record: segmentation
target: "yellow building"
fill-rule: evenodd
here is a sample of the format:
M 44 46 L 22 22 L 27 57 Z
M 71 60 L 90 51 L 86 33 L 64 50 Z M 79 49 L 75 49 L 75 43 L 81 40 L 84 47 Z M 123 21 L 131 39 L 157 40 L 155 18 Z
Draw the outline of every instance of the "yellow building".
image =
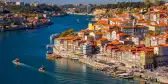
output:
M 88 26 L 89 31 L 90 30 L 94 30 L 94 27 L 92 23 L 89 23 Z
M 141 68 L 148 69 L 150 69 L 154 67 L 154 59 L 153 61 L 154 57 L 154 53 L 153 50 L 151 50 L 145 49 L 140 52 L 141 59 L 141 63 L 140 61 L 141 65 Z

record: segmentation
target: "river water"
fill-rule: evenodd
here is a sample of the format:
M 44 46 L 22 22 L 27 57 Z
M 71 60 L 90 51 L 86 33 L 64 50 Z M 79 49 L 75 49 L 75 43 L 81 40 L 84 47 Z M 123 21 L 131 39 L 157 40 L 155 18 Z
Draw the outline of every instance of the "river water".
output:
M 87 18 L 92 18 L 88 16 L 67 15 L 69 16 L 59 17 L 53 17 L 52 20 L 54 23 L 53 25 L 49 27 L 36 29 L 32 30 L 20 30 L 14 31 L 0 32 L 0 80 L 1 84 L 137 84 L 141 83 L 139 81 L 129 80 L 125 80 L 117 78 L 107 76 L 101 72 L 97 71 L 96 71 L 89 66 L 70 60 L 64 59 L 60 59 L 55 61 L 47 60 L 45 57 L 46 50 L 46 46 L 49 42 L 49 36 L 54 33 L 58 33 L 73 27 L 76 31 L 78 31 L 82 29 L 87 28 L 88 21 Z M 12 63 L 12 60 L 16 58 L 19 58 L 22 63 L 21 66 L 17 67 Z M 47 70 L 46 73 L 39 73 L 38 68 L 42 65 L 44 65 Z M 78 17 L 80 20 L 80 24 L 75 23 Z

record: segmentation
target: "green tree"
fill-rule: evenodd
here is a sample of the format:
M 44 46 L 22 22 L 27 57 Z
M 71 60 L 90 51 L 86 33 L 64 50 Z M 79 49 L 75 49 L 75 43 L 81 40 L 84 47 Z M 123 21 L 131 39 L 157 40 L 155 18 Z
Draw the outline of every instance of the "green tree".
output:
M 74 30 L 73 28 L 70 29 L 61 33 L 60 36 L 60 37 L 64 37 L 68 35 L 73 34 Z

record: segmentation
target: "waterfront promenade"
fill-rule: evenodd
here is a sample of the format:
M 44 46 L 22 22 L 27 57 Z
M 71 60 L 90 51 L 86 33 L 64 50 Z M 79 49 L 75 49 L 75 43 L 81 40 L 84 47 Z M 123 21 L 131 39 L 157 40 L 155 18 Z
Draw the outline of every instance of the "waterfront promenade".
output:
M 104 72 L 108 75 L 116 76 L 114 74 L 117 72 L 123 71 L 128 72 L 133 72 L 135 78 L 140 78 L 144 80 L 142 81 L 149 81 L 156 84 L 157 83 L 167 83 L 168 78 L 166 78 L 166 76 L 161 75 L 159 76 L 155 74 L 158 73 L 164 73 L 162 72 L 161 71 L 162 70 L 164 69 L 159 69 L 161 70 L 157 72 L 158 71 L 155 71 L 151 72 L 150 70 L 138 68 L 133 68 L 130 66 L 135 66 L 135 64 L 130 63 L 132 62 L 125 61 L 119 62 L 121 61 L 116 60 L 116 58 L 108 57 L 109 56 L 104 56 L 102 52 L 102 54 L 90 55 L 85 55 L 81 53 L 82 54 L 75 54 L 78 52 L 76 50 L 76 53 L 71 49 L 66 49 L 60 48 L 62 49 L 57 49 L 55 46 L 53 49 L 54 55 L 58 55 L 64 57 L 62 58 L 72 59 L 72 61 L 75 57 L 76 58 L 80 61 L 79 62 L 90 65 L 91 66 L 97 70 L 103 71 Z M 123 65 L 122 63 L 126 63 L 128 65 Z

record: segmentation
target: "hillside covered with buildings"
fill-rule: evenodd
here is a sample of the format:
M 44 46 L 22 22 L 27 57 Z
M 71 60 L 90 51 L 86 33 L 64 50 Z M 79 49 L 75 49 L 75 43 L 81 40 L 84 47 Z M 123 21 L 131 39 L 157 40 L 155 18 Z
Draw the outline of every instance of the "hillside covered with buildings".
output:
M 103 60 L 107 62 L 120 63 L 124 64 L 127 67 L 135 67 L 139 69 L 155 69 L 159 67 L 166 66 L 168 65 L 168 11 L 167 3 L 162 5 L 152 6 L 151 7 L 144 10 L 144 8 L 139 8 L 134 12 L 128 11 L 130 12 L 120 13 L 112 13 L 111 16 L 101 15 L 99 15 L 95 16 L 96 23 L 89 23 L 87 29 L 79 31 L 77 34 L 73 35 L 68 35 L 63 37 L 55 38 L 54 51 L 55 54 L 59 54 L 62 56 L 78 56 L 81 58 L 91 58 L 96 57 L 96 59 Z M 164 74 L 167 75 L 164 77 L 167 77 L 168 75 Z M 65 53 L 60 53 L 63 52 Z
M 51 25 L 52 23 L 49 18 L 49 17 L 53 16 L 57 16 L 64 15 L 67 14 L 61 9 L 55 5 L 53 4 L 48 4 L 32 3 L 16 2 L 0 2 L 0 31 L 12 30 L 21 29 L 27 29 L 41 27 Z

